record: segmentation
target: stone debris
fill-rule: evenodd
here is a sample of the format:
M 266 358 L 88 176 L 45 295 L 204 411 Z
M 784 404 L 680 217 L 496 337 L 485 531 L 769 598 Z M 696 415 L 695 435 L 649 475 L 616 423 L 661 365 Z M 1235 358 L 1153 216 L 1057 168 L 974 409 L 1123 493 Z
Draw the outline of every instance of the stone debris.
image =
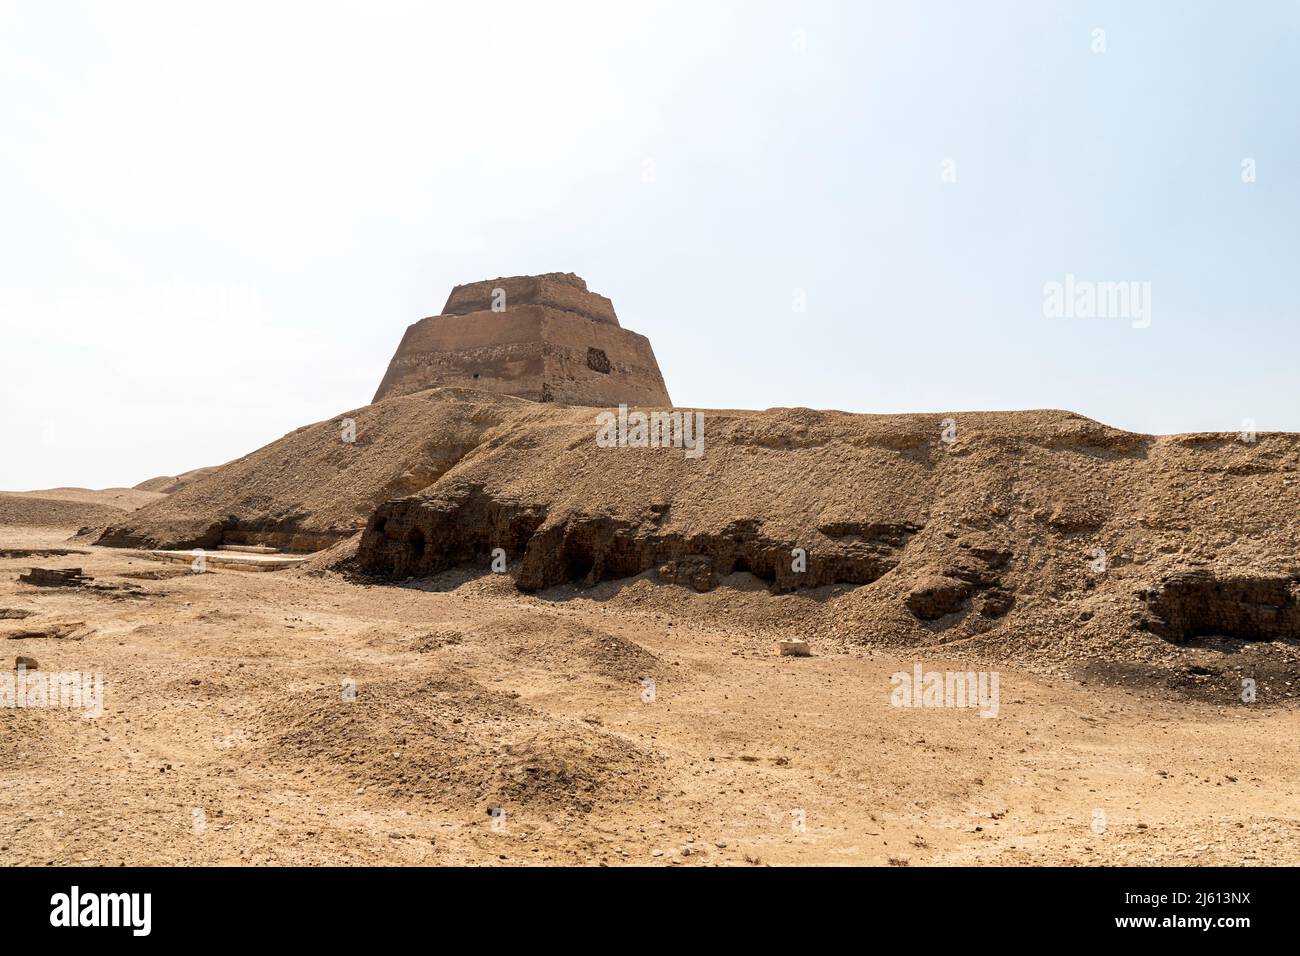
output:
M 85 621 L 54 621 L 32 627 L 23 625 L 0 630 L 0 638 L 11 640 L 62 639 L 82 640 L 88 632 Z
M 304 557 L 279 554 L 245 553 L 238 551 L 218 551 L 216 552 L 204 552 L 201 559 L 205 568 L 209 567 L 260 572 L 279 570 L 300 565 L 307 561 Z M 199 558 L 191 551 L 155 550 L 147 552 L 148 557 L 155 560 L 193 565 Z
M 47 587 L 80 587 L 88 585 L 93 582 L 94 578 L 83 575 L 81 568 L 51 569 L 32 567 L 29 573 L 19 577 L 19 582 L 36 586 Z

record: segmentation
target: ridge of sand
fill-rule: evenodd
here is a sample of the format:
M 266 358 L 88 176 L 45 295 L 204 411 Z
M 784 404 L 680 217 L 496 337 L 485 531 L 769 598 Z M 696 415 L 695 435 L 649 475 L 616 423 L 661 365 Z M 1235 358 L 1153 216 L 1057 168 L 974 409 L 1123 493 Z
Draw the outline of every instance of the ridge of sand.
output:
M 464 389 L 437 389 L 384 400 L 295 430 L 280 439 L 241 458 L 214 469 L 122 520 L 104 522 L 95 540 L 106 545 L 171 549 L 215 548 L 222 544 L 262 543 L 286 549 L 312 551 L 328 547 L 360 531 L 378 503 L 423 489 L 481 442 L 483 435 L 526 401 Z
M 1063 410 L 870 416 L 799 408 L 704 411 L 705 449 L 699 459 L 673 448 L 599 447 L 596 410 L 506 398 L 470 390 L 438 389 L 376 403 L 297 431 L 120 520 L 95 539 L 104 544 L 182 549 L 251 542 L 314 552 L 348 541 L 337 560 L 382 580 L 425 577 L 458 568 L 486 573 L 495 548 L 505 551 L 511 581 L 523 591 L 672 584 L 707 595 L 727 580 L 740 585 L 747 626 L 799 627 L 815 639 L 849 645 L 936 646 L 957 644 L 1010 660 L 1119 668 L 1139 683 L 1171 682 L 1193 693 L 1227 694 L 1245 661 L 1272 681 L 1297 673 L 1296 653 L 1282 642 L 1299 636 L 1300 436 L 1289 434 L 1153 436 L 1125 432 Z M 1246 638 L 1240 656 L 1193 646 L 1213 637 Z M 356 442 L 340 440 L 345 418 L 356 426 Z M 805 571 L 792 570 L 795 548 L 806 554 Z

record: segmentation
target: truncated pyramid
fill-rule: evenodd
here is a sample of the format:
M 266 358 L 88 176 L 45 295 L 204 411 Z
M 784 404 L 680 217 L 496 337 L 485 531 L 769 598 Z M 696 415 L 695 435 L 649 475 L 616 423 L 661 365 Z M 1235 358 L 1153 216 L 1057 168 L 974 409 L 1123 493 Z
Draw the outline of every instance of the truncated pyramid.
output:
M 607 406 L 622 404 L 659 407 L 672 405 L 648 338 L 621 327 L 610 299 L 589 291 L 583 279 L 570 273 L 550 273 L 545 275 L 499 278 L 454 287 L 441 315 L 425 318 L 408 327 L 373 400 L 439 387 L 468 387 L 529 399 L 576 405 Z

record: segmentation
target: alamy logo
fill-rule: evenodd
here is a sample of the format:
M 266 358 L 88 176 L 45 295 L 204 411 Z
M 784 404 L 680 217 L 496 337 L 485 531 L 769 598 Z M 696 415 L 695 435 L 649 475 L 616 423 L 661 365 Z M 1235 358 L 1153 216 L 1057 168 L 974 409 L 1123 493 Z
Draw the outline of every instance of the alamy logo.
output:
M 1151 283 L 1147 281 L 1101 281 L 1079 280 L 1072 274 L 1066 274 L 1064 282 L 1050 281 L 1043 286 L 1043 313 L 1046 318 L 1129 319 L 1133 328 L 1148 328 L 1151 323 Z
M 600 412 L 596 417 L 598 427 L 596 443 L 599 448 L 625 447 L 638 448 L 685 448 L 685 458 L 696 459 L 702 456 L 705 448 L 703 412 L 655 411 L 648 413 L 637 411 L 629 412 L 626 404 L 620 404 L 617 415 L 611 411 Z
M 891 704 L 896 707 L 919 708 L 978 708 L 982 718 L 996 717 L 999 709 L 999 672 L 955 672 L 923 671 L 922 663 L 917 662 L 912 673 L 901 671 L 891 675 Z
M 34 709 L 38 708 L 83 710 L 85 718 L 97 718 L 103 714 L 104 688 L 104 675 L 100 673 L 28 671 L 27 666 L 19 666 L 15 672 L 0 673 L 0 708 Z
M 151 929 L 151 893 L 81 893 L 78 886 L 73 885 L 69 893 L 56 893 L 51 898 L 50 924 L 55 927 L 131 927 L 135 936 L 149 936 Z

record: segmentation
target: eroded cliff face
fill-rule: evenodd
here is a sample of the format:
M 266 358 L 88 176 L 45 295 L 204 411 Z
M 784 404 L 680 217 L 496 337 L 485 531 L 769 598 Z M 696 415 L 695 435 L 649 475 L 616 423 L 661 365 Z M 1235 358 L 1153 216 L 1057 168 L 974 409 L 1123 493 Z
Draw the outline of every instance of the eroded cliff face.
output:
M 756 580 L 779 595 L 844 596 L 855 608 L 849 630 L 905 641 L 953 641 L 984 634 L 1040 644 L 1074 640 L 1191 642 L 1206 636 L 1263 641 L 1300 639 L 1299 509 L 1300 437 L 1268 434 L 1249 444 L 1221 434 L 1156 437 L 1128 434 L 1065 412 L 873 416 L 795 409 L 699 412 L 704 439 L 700 449 L 602 442 L 602 410 L 523 401 L 470 390 L 433 390 L 393 398 L 300 430 L 128 516 L 98 534 L 99 543 L 138 547 L 215 548 L 223 544 L 266 544 L 296 550 L 319 550 L 360 532 L 354 564 L 376 580 L 400 580 L 460 568 L 503 571 L 523 592 L 542 592 L 565 584 L 583 588 L 638 577 L 703 593 Z M 356 440 L 344 442 L 340 425 L 351 420 Z
M 377 509 L 362 539 L 361 561 L 368 570 L 390 577 L 426 576 L 461 565 L 490 566 L 497 548 L 507 563 L 516 562 L 515 582 L 522 590 L 533 591 L 571 582 L 588 585 L 656 570 L 661 580 L 684 584 L 701 591 L 712 589 L 721 577 L 746 571 L 769 583 L 776 592 L 843 583 L 868 584 L 894 568 L 905 541 L 919 529 L 914 525 L 832 526 L 800 539 L 765 533 L 762 519 L 738 519 L 713 532 L 685 533 L 664 528 L 668 508 L 651 506 L 635 517 L 624 518 L 578 513 L 550 521 L 546 506 L 494 500 L 482 486 L 467 486 L 432 497 L 419 496 L 386 503 Z M 800 559 L 812 545 L 813 556 Z
M 1003 631 L 1016 640 L 1046 640 L 1065 631 L 1113 635 L 1148 633 L 1176 643 L 1210 633 L 1262 640 L 1300 638 L 1297 576 L 1284 568 L 1297 543 L 1295 476 L 1300 464 L 1297 436 L 1272 434 L 1248 445 L 1224 436 L 1153 437 L 1128 434 L 1064 412 L 989 413 L 948 416 L 859 416 L 799 409 L 762 412 L 705 412 L 706 452 L 695 461 L 676 448 L 600 447 L 592 414 L 554 408 L 509 421 L 425 492 L 378 505 L 359 543 L 358 562 L 367 573 L 390 579 L 431 575 L 457 566 L 489 571 L 497 555 L 520 590 L 532 592 L 567 584 L 584 586 L 641 575 L 704 593 L 741 571 L 754 575 L 775 594 L 861 588 L 862 603 L 889 628 L 950 639 Z M 945 438 L 944 418 L 958 422 L 955 440 Z

